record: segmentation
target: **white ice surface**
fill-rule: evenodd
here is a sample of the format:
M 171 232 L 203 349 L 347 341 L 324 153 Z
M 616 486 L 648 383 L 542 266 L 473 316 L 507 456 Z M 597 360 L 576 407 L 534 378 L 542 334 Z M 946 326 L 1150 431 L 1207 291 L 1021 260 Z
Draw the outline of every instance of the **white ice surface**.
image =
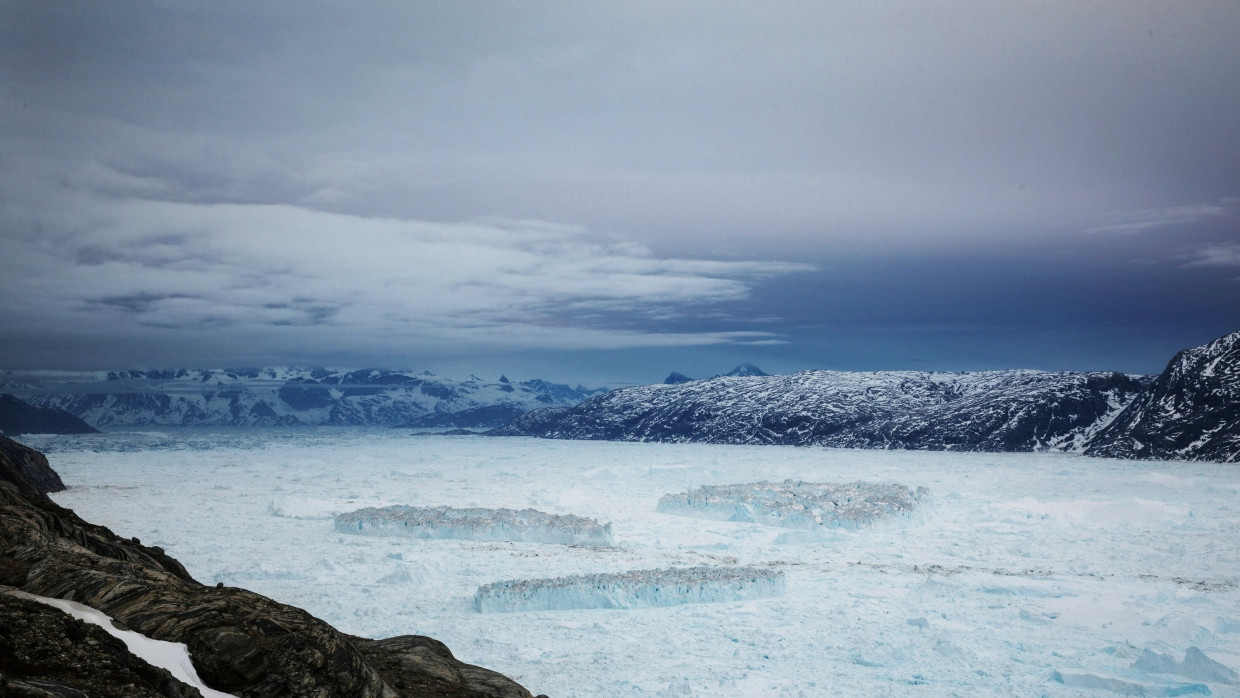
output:
M 199 690 L 205 698 L 236 698 L 230 694 L 211 689 L 202 682 L 193 666 L 188 649 L 185 644 L 156 640 L 136 632 L 116 628 L 110 617 L 97 609 L 72 601 L 29 594 L 18 590 L 10 590 L 4 593 L 39 602 L 59 609 L 78 619 L 100 627 L 109 634 L 124 642 L 130 653 L 157 667 L 165 668 L 178 680 Z
M 1134 667 L 1145 650 L 1180 659 L 1194 646 L 1213 662 L 1240 670 L 1240 470 L 1230 464 L 1106 461 L 1061 454 L 984 454 L 407 436 L 396 430 L 320 429 L 276 432 L 173 432 L 152 451 L 112 452 L 127 435 L 34 438 L 71 488 L 53 498 L 92 521 L 166 549 L 203 582 L 236 584 L 305 608 L 349 633 L 378 637 L 417 632 L 443 640 L 460 659 L 506 672 L 534 691 L 554 696 L 957 696 L 1115 696 L 1070 683 L 1097 676 L 1156 695 L 1198 680 Z M 654 510 L 661 495 L 704 485 L 786 480 L 898 482 L 931 490 L 935 505 L 922 522 L 841 531 L 800 544 L 772 545 L 782 530 L 763 525 L 665 515 Z M 786 575 L 786 594 L 769 599 L 627 610 L 596 609 L 480 614 L 474 608 L 474 591 L 489 582 L 698 565 L 776 567 Z M 301 513 L 325 514 L 383 505 L 534 508 L 553 513 L 588 515 L 613 524 L 614 547 L 363 537 L 335 533 L 330 518 L 287 518 L 270 514 L 273 500 Z M 1206 681 L 1214 696 L 1237 696 L 1237 686 Z

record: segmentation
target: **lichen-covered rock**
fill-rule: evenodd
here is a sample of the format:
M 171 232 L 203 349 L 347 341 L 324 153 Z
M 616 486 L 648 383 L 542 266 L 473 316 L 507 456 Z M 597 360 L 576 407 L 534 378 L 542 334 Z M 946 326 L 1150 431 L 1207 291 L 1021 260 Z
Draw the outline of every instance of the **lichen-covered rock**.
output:
M 470 696 L 493 698 L 530 698 L 530 693 L 510 679 L 496 672 L 456 660 L 447 646 L 427 636 L 406 635 L 379 640 L 353 638 L 357 646 L 370 662 L 398 690 L 410 695 L 432 695 L 447 698 L 463 698 Z

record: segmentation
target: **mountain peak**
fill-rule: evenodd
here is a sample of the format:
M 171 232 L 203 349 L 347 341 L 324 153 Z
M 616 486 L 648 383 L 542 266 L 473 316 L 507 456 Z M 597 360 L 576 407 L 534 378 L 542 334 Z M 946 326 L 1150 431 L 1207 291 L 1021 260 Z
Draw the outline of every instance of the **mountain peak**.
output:
M 724 375 L 732 377 L 767 376 L 768 374 L 754 364 L 747 362 L 743 362 Z
M 675 385 L 692 381 L 693 379 L 679 372 L 673 371 L 663 382 L 664 384 Z

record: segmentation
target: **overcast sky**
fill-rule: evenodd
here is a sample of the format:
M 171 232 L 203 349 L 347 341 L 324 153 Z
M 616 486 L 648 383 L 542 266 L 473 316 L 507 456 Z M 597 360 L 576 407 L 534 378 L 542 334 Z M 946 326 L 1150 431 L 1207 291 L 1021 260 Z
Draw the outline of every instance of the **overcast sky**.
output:
M 381 366 L 602 383 L 658 381 L 671 370 L 704 377 L 749 360 L 774 373 L 810 368 L 975 370 L 1001 367 L 1159 372 L 1174 353 L 1240 327 L 1240 1 L 676 2 L 0 2 L 0 368 L 155 368 L 290 364 L 351 368 Z

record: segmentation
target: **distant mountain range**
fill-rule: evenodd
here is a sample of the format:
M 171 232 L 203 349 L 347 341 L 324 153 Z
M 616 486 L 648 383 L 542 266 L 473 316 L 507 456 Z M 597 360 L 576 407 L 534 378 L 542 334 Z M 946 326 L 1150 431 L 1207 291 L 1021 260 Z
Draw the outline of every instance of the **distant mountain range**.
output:
M 66 376 L 0 374 L 0 392 L 10 393 L 37 407 L 62 409 L 97 427 L 196 426 L 375 425 L 421 427 L 493 427 L 503 425 L 521 413 L 541 406 L 571 406 L 605 391 L 536 380 L 513 382 L 503 376 L 493 383 L 473 376 L 460 382 L 429 373 L 374 369 L 343 372 L 319 368 L 263 368 L 259 369 L 194 369 L 163 371 L 123 371 Z
M 1121 458 L 1240 461 L 1240 331 L 1178 354 L 1159 377 L 1135 376 L 1112 372 L 1050 372 L 1022 370 L 951 373 L 900 371 L 876 372 L 805 371 L 790 375 L 768 375 L 752 364 L 742 364 L 723 376 L 697 380 L 673 372 L 663 383 L 608 391 L 536 380 L 488 382 L 474 376 L 459 382 L 430 374 L 376 369 L 343 372 L 317 368 L 285 368 L 114 372 L 64 378 L 0 375 L 0 392 L 12 393 L 50 414 L 73 416 L 99 427 L 175 426 L 379 425 L 433 428 L 491 428 L 490 434 L 572 439 L 799 445 L 858 448 L 988 451 L 1062 451 Z M 8 403 L 0 399 L 0 420 Z
M 784 444 L 840 447 L 980 451 L 1063 451 L 1126 458 L 1240 461 L 1240 331 L 1197 348 L 1180 352 L 1158 378 L 1107 372 L 1082 373 L 1015 370 L 971 373 L 805 371 L 791 375 L 767 376 L 752 365 L 713 379 L 693 380 L 675 372 L 663 384 L 618 389 L 569 408 L 545 408 L 525 414 L 492 434 L 550 438 L 748 444 Z
M 1140 379 L 1117 373 L 1052 373 L 1033 371 L 996 371 L 972 373 L 805 371 L 790 375 L 727 376 L 679 383 L 624 388 L 596 397 L 568 410 L 541 410 L 501 431 L 550 438 L 757 444 L 817 445 L 834 447 L 1004 451 L 1075 450 L 1098 428 L 1112 419 L 1143 389 Z

